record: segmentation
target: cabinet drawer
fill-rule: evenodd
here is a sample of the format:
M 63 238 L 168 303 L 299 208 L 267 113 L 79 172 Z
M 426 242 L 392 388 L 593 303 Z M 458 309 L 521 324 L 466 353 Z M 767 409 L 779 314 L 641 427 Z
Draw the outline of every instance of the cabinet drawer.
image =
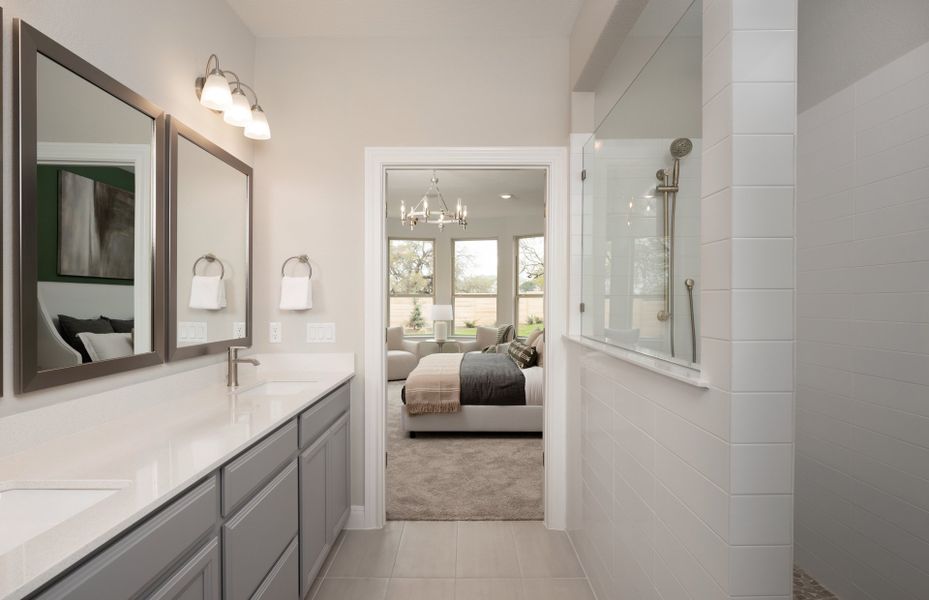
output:
M 291 421 L 273 433 L 260 443 L 236 459 L 222 470 L 222 498 L 223 516 L 228 516 L 264 483 L 277 473 L 288 462 L 292 459 L 298 448 L 298 429 L 295 422 Z
M 220 600 L 221 596 L 220 587 L 220 555 L 219 538 L 213 538 L 183 566 L 163 585 L 147 598 L 150 600 Z
M 224 597 L 230 600 L 246 600 L 254 594 L 298 531 L 298 478 L 297 463 L 294 459 L 284 470 L 267 485 L 224 525 L 223 551 Z
M 301 414 L 299 419 L 300 427 L 299 436 L 301 449 L 309 446 L 335 422 L 341 415 L 350 409 L 350 384 L 346 383 L 331 393 L 308 410 Z
M 299 598 L 298 583 L 299 576 L 298 563 L 298 540 L 294 538 L 259 589 L 251 600 L 291 600 Z
M 210 479 L 186 494 L 60 582 L 38 597 L 44 600 L 58 599 L 79 600 L 99 600 L 103 598 L 130 598 L 138 594 L 215 527 L 219 517 L 219 494 L 216 477 Z

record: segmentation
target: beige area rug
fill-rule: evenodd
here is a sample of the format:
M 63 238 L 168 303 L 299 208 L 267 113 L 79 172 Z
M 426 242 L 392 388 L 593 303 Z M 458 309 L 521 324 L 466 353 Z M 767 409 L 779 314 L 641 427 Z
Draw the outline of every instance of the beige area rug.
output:
M 541 435 L 523 434 L 419 434 L 413 439 L 403 432 L 400 419 L 402 382 L 388 382 L 388 424 L 387 518 L 391 520 L 541 520 L 543 516 L 543 470 L 542 459 L 543 443 Z

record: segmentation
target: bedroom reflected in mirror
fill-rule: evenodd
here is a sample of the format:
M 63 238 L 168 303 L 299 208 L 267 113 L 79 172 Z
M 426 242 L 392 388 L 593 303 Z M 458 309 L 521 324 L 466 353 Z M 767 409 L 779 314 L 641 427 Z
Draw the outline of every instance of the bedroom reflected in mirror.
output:
M 18 390 L 28 391 L 160 362 L 163 323 L 159 268 L 160 192 L 162 111 L 24 23 L 15 22 L 19 97 L 17 130 L 21 147 L 17 215 L 20 222 L 16 247 L 20 258 L 17 302 Z
M 168 344 L 170 360 L 223 351 L 230 345 L 250 346 L 251 342 L 250 293 L 250 228 L 252 168 L 176 119 L 168 118 L 170 152 L 169 229 L 170 233 L 169 324 Z

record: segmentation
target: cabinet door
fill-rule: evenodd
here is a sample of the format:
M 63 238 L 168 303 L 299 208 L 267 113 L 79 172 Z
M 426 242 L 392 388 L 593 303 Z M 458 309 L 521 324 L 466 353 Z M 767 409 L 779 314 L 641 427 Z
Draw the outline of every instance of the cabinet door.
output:
M 213 538 L 183 566 L 163 585 L 150 596 L 148 600 L 220 600 L 220 551 L 218 538 Z
M 327 493 L 326 510 L 326 521 L 328 540 L 330 544 L 334 542 L 343 526 L 349 510 L 349 464 L 350 458 L 349 435 L 349 416 L 345 415 L 335 424 L 327 435 L 327 472 L 326 489 Z
M 250 600 L 294 600 L 301 597 L 298 591 L 299 587 L 298 544 L 297 538 L 295 537 L 259 589 Z
M 329 547 L 326 522 L 327 484 L 327 437 L 323 437 L 300 455 L 300 573 L 301 595 L 306 595 L 324 560 Z

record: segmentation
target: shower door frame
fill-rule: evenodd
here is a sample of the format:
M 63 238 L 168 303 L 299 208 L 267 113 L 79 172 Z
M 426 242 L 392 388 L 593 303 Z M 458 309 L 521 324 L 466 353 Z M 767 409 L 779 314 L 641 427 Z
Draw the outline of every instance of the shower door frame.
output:
M 568 243 L 569 239 L 568 172 L 568 149 L 564 147 L 367 147 L 365 153 L 364 255 L 364 460 L 364 506 L 353 506 L 348 528 L 375 529 L 383 527 L 386 521 L 386 356 L 385 350 L 386 310 L 386 171 L 391 168 L 537 168 L 546 172 L 546 212 L 545 225 L 546 247 L 545 309 L 546 349 L 544 420 L 544 503 L 545 525 L 552 529 L 565 530 L 567 513 L 567 410 L 565 353 L 562 336 L 568 331 Z

